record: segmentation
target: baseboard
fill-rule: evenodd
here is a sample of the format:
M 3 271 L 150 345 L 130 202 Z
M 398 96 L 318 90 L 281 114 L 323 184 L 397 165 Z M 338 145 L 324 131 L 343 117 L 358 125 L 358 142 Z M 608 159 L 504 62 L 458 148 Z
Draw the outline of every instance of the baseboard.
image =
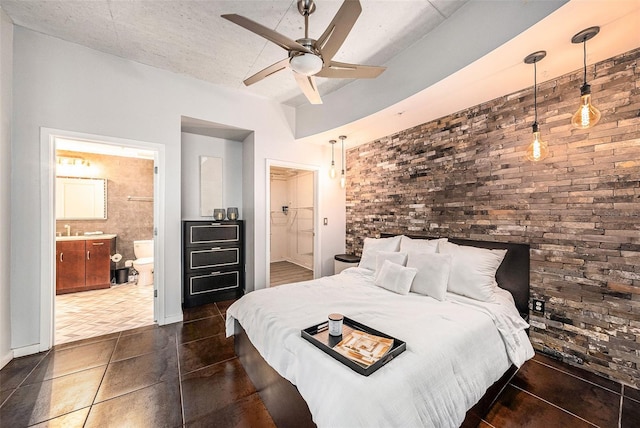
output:
M 168 317 L 166 317 L 162 320 L 158 320 L 158 325 L 165 325 L 180 322 L 184 321 L 183 320 L 183 315 L 181 312 L 181 314 Z
M 7 353 L 0 358 L 0 369 L 1 369 L 5 366 L 14 358 L 14 354 L 13 350 L 10 349 Z
M 35 345 L 31 345 L 13 349 L 13 354 L 14 358 L 20 357 L 28 355 L 36 354 L 42 351 L 40 348 L 40 344 L 33 344 Z
M 313 271 L 313 268 L 304 265 L 300 262 L 293 259 L 288 258 L 283 261 L 285 261 L 289 262 L 303 268 L 308 270 Z

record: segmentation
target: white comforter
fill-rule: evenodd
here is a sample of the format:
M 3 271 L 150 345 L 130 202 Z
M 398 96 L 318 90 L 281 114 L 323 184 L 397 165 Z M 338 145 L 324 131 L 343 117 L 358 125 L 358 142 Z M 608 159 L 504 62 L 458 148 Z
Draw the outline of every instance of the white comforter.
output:
M 308 405 L 315 423 L 320 427 L 458 427 L 464 419 L 466 411 L 480 399 L 487 388 L 500 378 L 512 362 L 518 366 L 533 356 L 533 350 L 524 330 L 528 326 L 519 316 L 508 292 L 501 294 L 497 303 L 483 303 L 449 294 L 445 303 L 419 294 L 399 295 L 373 285 L 373 274 L 366 269 L 350 268 L 341 274 L 301 283 L 285 285 L 249 293 L 228 308 L 226 324 L 227 337 L 234 334 L 234 318 L 243 326 L 250 340 L 264 358 L 278 373 L 296 386 Z M 405 352 L 368 377 L 358 374 L 301 338 L 300 330 L 326 320 L 327 314 L 337 312 L 405 341 L 407 345 Z

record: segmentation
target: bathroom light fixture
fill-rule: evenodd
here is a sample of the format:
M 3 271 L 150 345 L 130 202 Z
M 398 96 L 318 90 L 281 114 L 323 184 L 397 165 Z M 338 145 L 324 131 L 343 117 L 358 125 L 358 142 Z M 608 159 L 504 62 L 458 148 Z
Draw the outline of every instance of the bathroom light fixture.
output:
M 342 145 L 342 166 L 340 182 L 340 186 L 344 189 L 346 186 L 345 164 L 346 162 L 345 152 L 344 145 L 344 141 L 347 137 L 343 135 L 338 137 L 341 141 Z
M 581 93 L 581 100 L 579 109 L 572 117 L 572 124 L 575 128 L 582 129 L 586 129 L 595 126 L 601 117 L 600 111 L 591 104 L 591 88 L 589 84 L 587 84 L 586 57 L 586 41 L 597 35 L 600 29 L 598 26 L 594 26 L 581 31 L 572 37 L 571 41 L 575 44 L 582 43 L 583 45 L 584 73 L 584 79 L 583 84 L 580 89 Z
M 76 166 L 80 166 L 89 167 L 90 165 L 89 161 L 79 157 L 59 156 L 57 158 L 57 164 L 59 165 Z
M 331 144 L 332 148 L 332 154 L 331 167 L 329 173 L 330 178 L 333 179 L 336 177 L 335 163 L 334 158 L 334 146 L 336 142 L 336 140 L 330 140 L 329 143 Z
M 546 51 L 537 51 L 525 57 L 524 62 L 527 64 L 534 64 L 534 122 L 532 126 L 533 134 L 533 141 L 527 149 L 527 159 L 536 162 L 541 161 L 547 157 L 548 153 L 548 147 L 547 143 L 541 140 L 537 119 L 537 71 L 536 64 L 546 56 Z

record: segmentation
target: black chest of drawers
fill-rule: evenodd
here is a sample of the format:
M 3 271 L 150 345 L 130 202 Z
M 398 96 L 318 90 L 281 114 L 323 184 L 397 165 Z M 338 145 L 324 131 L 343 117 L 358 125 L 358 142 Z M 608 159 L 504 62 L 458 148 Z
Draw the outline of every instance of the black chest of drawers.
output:
M 214 302 L 233 299 L 242 296 L 244 289 L 244 240 L 243 221 L 183 221 L 183 273 L 184 307 L 191 307 Z

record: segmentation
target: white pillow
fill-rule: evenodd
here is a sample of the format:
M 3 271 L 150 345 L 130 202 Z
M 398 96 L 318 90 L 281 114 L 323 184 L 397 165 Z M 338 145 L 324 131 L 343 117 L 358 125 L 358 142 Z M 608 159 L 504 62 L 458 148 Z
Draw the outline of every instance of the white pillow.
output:
M 411 252 L 423 253 L 438 252 L 438 246 L 440 242 L 447 242 L 447 238 L 431 239 L 432 240 L 422 239 L 413 239 L 403 235 L 401 240 L 400 247 L 400 251 L 408 253 Z
M 407 257 L 407 253 L 399 252 L 395 252 L 379 251 L 376 256 L 376 271 L 375 276 L 377 277 L 380 271 L 385 260 L 389 260 L 393 263 L 398 264 L 402 266 L 406 266 Z
M 417 268 L 417 273 L 411 286 L 411 291 L 417 293 L 430 296 L 440 301 L 444 301 L 446 297 L 447 286 L 451 270 L 452 258 L 451 254 L 423 253 L 417 253 L 409 252 L 406 267 Z
M 408 294 L 413 280 L 418 270 L 414 268 L 408 268 L 392 262 L 388 260 L 385 260 L 382 266 L 379 274 L 375 280 L 375 285 L 376 285 L 399 294 L 404 295 Z
M 470 246 L 458 245 L 448 242 L 439 244 L 439 252 L 452 255 L 451 272 L 449 276 L 448 287 L 448 291 L 482 301 L 494 301 L 494 290 L 497 286 L 495 278 L 495 274 L 506 254 L 506 250 L 494 249 L 486 249 Z
M 401 236 L 394 236 L 394 237 L 374 239 L 375 238 L 365 238 L 363 248 L 361 259 L 359 267 L 368 269 L 372 271 L 376 269 L 376 256 L 379 251 L 397 252 L 399 249 Z

